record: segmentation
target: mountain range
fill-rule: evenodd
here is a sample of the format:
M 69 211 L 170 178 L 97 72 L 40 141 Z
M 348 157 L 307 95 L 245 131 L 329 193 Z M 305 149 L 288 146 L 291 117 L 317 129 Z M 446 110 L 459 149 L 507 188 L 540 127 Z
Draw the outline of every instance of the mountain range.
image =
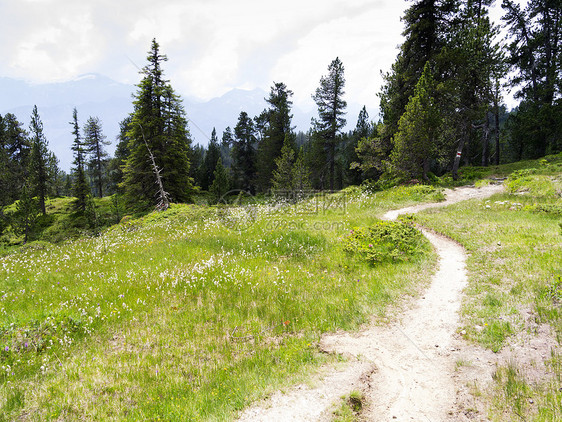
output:
M 82 126 L 89 116 L 98 116 L 102 123 L 104 133 L 111 144 L 107 149 L 113 155 L 119 130 L 119 123 L 133 110 L 132 95 L 136 90 L 135 86 L 117 82 L 105 76 L 97 74 L 87 74 L 70 81 L 53 83 L 36 84 L 16 79 L 0 77 L 0 114 L 13 113 L 27 130 L 33 106 L 37 105 L 39 114 L 44 126 L 44 132 L 50 148 L 60 160 L 60 166 L 64 171 L 69 171 L 73 159 L 70 147 L 73 140 L 71 124 L 73 107 L 77 107 L 79 122 Z M 240 111 L 246 111 L 249 116 L 257 116 L 267 105 L 265 99 L 269 94 L 265 91 L 259 88 L 252 90 L 234 89 L 219 97 L 206 101 L 199 101 L 185 96 L 183 102 L 189 122 L 190 131 L 195 144 L 207 145 L 212 129 L 216 128 L 219 140 L 226 126 L 235 127 Z M 303 111 L 294 105 L 293 110 L 293 124 L 297 130 L 307 131 L 314 113 Z M 355 125 L 361 106 L 357 104 L 349 104 L 347 116 L 348 124 L 347 129 L 351 130 Z

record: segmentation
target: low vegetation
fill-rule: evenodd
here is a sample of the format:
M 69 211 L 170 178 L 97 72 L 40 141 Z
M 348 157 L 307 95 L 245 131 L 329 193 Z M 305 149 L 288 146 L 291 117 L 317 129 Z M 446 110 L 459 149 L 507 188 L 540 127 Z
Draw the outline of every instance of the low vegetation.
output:
M 333 412 L 332 422 L 356 422 L 360 420 L 360 415 L 363 408 L 365 398 L 361 391 L 354 390 L 347 395 L 341 397 L 341 401 L 338 408 Z
M 435 262 L 434 253 L 412 254 L 408 261 L 383 260 L 375 265 L 345 251 L 343 238 L 354 226 L 376 227 L 379 215 L 387 209 L 431 199 L 436 189 L 402 187 L 374 194 L 355 188 L 332 195 L 319 195 L 297 204 L 261 203 L 233 210 L 226 221 L 216 207 L 176 204 L 163 213 L 152 213 L 138 219 L 128 218 L 96 235 L 58 243 L 33 242 L 2 257 L 0 263 L 0 413 L 5 421 L 25 417 L 32 420 L 86 419 L 105 420 L 230 420 L 236 411 L 293 379 L 303 369 L 332 359 L 317 351 L 316 344 L 323 333 L 340 329 L 351 330 L 373 315 L 384 315 L 386 307 L 404 294 L 413 294 L 426 282 Z M 233 219 L 248 222 L 234 226 L 245 231 L 231 230 L 228 223 Z M 430 249 L 422 238 L 417 245 L 428 253 Z

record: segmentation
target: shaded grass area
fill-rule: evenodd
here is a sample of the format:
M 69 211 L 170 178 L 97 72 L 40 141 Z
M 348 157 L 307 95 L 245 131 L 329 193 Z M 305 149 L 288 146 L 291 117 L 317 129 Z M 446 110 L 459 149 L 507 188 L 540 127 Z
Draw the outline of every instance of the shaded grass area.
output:
M 353 226 L 374 224 L 378 215 L 390 208 L 432 199 L 439 193 L 430 187 L 404 187 L 373 195 L 360 190 L 350 190 L 329 197 L 313 211 L 291 205 L 280 207 L 260 205 L 252 211 L 252 222 L 241 232 L 229 230 L 213 207 L 174 205 L 170 210 L 111 227 L 100 236 L 56 245 L 33 244 L 0 258 L 0 420 L 231 420 L 236 411 L 296 378 L 300 373 L 333 358 L 317 352 L 316 344 L 323 332 L 354 329 L 374 314 L 384 315 L 388 306 L 405 294 L 415 294 L 428 279 L 436 260 L 427 241 L 421 243 L 410 261 L 373 265 L 343 250 L 343 237 Z
M 513 173 L 521 170 L 534 172 L 535 174 L 554 175 L 562 172 L 562 153 L 561 153 L 534 160 L 528 160 L 499 165 L 499 166 L 492 165 L 487 167 L 473 166 L 461 167 L 459 170 L 459 180 L 453 181 L 451 176 L 448 174 L 440 178 L 434 180 L 434 185 L 449 187 L 465 185 L 471 183 L 482 183 L 489 179 L 504 178 L 508 177 Z
M 59 243 L 94 234 L 118 222 L 123 215 L 123 211 L 113 197 L 93 198 L 96 213 L 94 221 L 90 221 L 83 215 L 75 212 L 73 205 L 74 197 L 59 197 L 46 199 L 46 207 L 47 215 L 40 215 L 30 233 L 29 241 L 37 243 L 45 242 L 52 243 Z M 12 225 L 16 211 L 16 202 L 2 210 L 8 224 L 6 229 L 0 236 L 0 256 L 9 252 L 16 245 L 20 245 L 23 241 L 23 235 L 17 234 Z
M 466 247 L 468 254 L 469 284 L 462 310 L 463 324 L 469 338 L 494 351 L 499 351 L 520 333 L 532 332 L 535 324 L 549 324 L 559 346 L 562 332 L 562 313 L 560 297 L 562 270 L 562 218 L 558 210 L 562 208 L 562 178 L 557 166 L 541 163 L 542 171 L 517 170 L 506 181 L 506 193 L 497 195 L 485 201 L 470 201 L 454 205 L 438 211 L 430 210 L 415 216 L 416 221 L 451 237 Z M 490 401 L 493 405 L 493 417 L 497 420 L 526 420 L 549 421 L 562 419 L 562 363 L 558 347 L 542 362 L 546 365 L 543 382 L 533 382 L 525 377 L 525 372 L 512 363 L 497 370 L 495 377 L 495 397 Z

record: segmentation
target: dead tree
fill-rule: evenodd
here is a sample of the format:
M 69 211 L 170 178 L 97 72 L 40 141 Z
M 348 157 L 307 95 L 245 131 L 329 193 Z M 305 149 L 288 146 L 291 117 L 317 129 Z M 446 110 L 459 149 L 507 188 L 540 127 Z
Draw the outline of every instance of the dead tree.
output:
M 150 157 L 151 163 L 156 179 L 156 183 L 158 187 L 158 202 L 156 208 L 159 211 L 164 211 L 168 209 L 170 204 L 169 195 L 164 189 L 162 181 L 161 172 L 162 169 L 159 168 L 156 163 L 155 158 L 146 140 L 142 126 L 139 124 L 143 140 L 146 146 Z

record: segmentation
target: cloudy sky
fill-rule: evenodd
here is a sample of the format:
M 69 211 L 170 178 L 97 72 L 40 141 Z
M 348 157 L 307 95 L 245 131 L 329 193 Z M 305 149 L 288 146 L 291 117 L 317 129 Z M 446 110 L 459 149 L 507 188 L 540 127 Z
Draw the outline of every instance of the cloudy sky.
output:
M 339 56 L 345 67 L 347 101 L 378 107 L 377 93 L 382 83 L 380 71 L 387 71 L 395 59 L 403 28 L 400 18 L 409 3 L 402 0 L 204 0 L 0 0 L 0 76 L 14 77 L 34 82 L 64 81 L 85 73 L 100 73 L 118 81 L 135 84 L 140 80 L 136 66 L 143 67 L 151 39 L 155 36 L 169 60 L 164 69 L 173 86 L 180 94 L 205 100 L 221 95 L 233 88 L 269 90 L 273 82 L 284 82 L 294 93 L 294 103 L 306 109 L 314 106 L 310 98 L 332 59 Z

